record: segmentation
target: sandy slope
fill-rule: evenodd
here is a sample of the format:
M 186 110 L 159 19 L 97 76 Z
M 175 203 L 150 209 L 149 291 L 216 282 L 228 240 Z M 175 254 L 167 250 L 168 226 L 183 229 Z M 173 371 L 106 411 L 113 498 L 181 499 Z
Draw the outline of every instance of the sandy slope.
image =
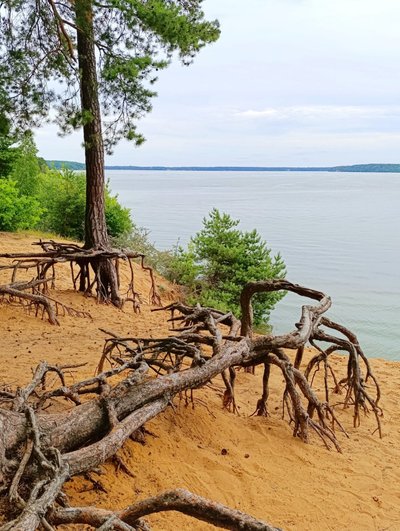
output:
M 176 411 L 170 410 L 146 426 L 155 436 L 148 436 L 145 445 L 129 441 L 119 454 L 133 474 L 133 478 L 110 463 L 105 465 L 101 475 L 94 475 L 106 491 L 94 490 L 92 484 L 83 478 L 72 479 L 67 488 L 73 504 L 94 504 L 106 507 L 120 507 L 167 488 L 183 487 L 251 513 L 287 530 L 400 530 L 400 425 L 397 406 L 400 400 L 400 363 L 374 360 L 373 367 L 381 383 L 385 416 L 383 420 L 383 440 L 374 433 L 375 425 L 372 418 L 366 417 L 358 429 L 352 428 L 352 416 L 347 410 L 339 413 L 351 436 L 349 440 L 339 435 L 344 454 L 327 451 L 315 437 L 308 446 L 291 436 L 291 428 L 281 418 L 281 401 L 282 379 L 275 369 L 273 375 L 269 418 L 248 417 L 253 411 L 261 389 L 261 370 L 254 376 L 238 372 L 237 397 L 241 413 L 238 417 L 221 409 L 221 382 L 216 378 L 212 386 L 196 391 L 194 407 L 185 405 L 184 397 L 175 400 Z M 0 382 L 13 386 L 28 382 L 31 368 L 43 359 L 56 363 L 88 363 L 70 377 L 74 379 L 92 374 L 100 355 L 105 337 L 98 327 L 106 328 L 122 335 L 159 336 L 169 333 L 165 317 L 162 312 L 151 313 L 147 300 L 150 286 L 147 275 L 137 267 L 136 272 L 136 287 L 143 297 L 142 312 L 137 316 L 130 307 L 122 311 L 96 303 L 95 299 L 86 299 L 70 290 L 69 268 L 60 268 L 55 296 L 67 304 L 89 311 L 94 319 L 61 317 L 61 327 L 53 327 L 19 308 L 0 303 Z M 166 531 L 180 529 L 200 530 L 212 528 L 175 513 L 151 516 L 152 529 Z M 26 236 L 0 234 L 0 252 L 26 250 L 34 238 Z M 176 297 L 166 281 L 159 278 L 164 303 Z M 339 356 L 333 359 L 338 372 L 345 369 L 345 360 Z M 0 272 L 0 284 L 5 278 L 4 273 Z

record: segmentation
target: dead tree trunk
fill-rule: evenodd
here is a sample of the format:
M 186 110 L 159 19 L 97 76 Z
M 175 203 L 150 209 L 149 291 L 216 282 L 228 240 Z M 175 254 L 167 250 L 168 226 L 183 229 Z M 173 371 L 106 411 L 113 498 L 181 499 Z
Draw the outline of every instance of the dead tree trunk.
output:
M 105 187 L 104 164 L 104 148 L 96 66 L 93 18 L 94 17 L 92 0 L 76 0 L 75 5 L 77 28 L 77 47 L 80 76 L 81 104 L 86 170 L 86 203 L 85 226 L 85 248 L 106 250 L 110 248 L 105 215 Z M 101 300 L 110 300 L 116 306 L 121 307 L 118 278 L 114 263 L 108 258 L 91 262 L 98 280 L 98 293 Z M 88 280 L 80 284 L 80 291 L 86 291 Z M 81 280 L 86 280 L 86 274 L 81 274 Z

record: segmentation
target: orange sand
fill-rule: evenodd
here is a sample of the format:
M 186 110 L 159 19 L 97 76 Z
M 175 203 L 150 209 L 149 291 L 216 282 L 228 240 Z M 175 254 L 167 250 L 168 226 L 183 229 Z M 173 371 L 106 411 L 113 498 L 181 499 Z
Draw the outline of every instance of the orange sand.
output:
M 381 384 L 384 413 L 382 440 L 373 432 L 376 426 L 372 417 L 363 417 L 361 427 L 353 429 L 351 411 L 338 411 L 350 435 L 350 440 L 338 434 L 343 453 L 327 451 L 316 437 L 307 445 L 292 437 L 291 429 L 281 415 L 282 378 L 276 369 L 272 371 L 270 414 L 268 418 L 250 417 L 261 391 L 261 368 L 254 377 L 239 371 L 237 381 L 237 399 L 241 415 L 237 416 L 221 409 L 221 380 L 215 379 L 212 386 L 196 391 L 194 408 L 183 400 L 175 399 L 176 411 L 171 408 L 146 426 L 155 436 L 147 436 L 145 445 L 129 441 L 118 454 L 132 472 L 133 478 L 109 462 L 102 469 L 101 474 L 93 474 L 107 492 L 95 490 L 90 482 L 82 478 L 75 478 L 65 487 L 73 505 L 90 504 L 111 508 L 118 508 L 166 489 L 181 487 L 247 512 L 285 530 L 299 531 L 348 530 L 400 530 L 400 426 L 397 407 L 400 400 L 400 363 L 373 359 L 373 368 Z M 88 363 L 70 377 L 76 379 L 93 374 L 106 337 L 98 328 L 102 327 L 121 335 L 160 337 L 169 333 L 164 312 L 151 313 L 147 302 L 150 286 L 147 274 L 136 267 L 136 288 L 143 296 L 142 312 L 136 315 L 129 306 L 122 310 L 99 304 L 71 290 L 69 268 L 59 266 L 57 289 L 52 295 L 67 304 L 90 312 L 93 319 L 60 317 L 61 327 L 55 327 L 25 312 L 21 307 L 0 303 L 0 382 L 14 386 L 29 382 L 32 367 L 44 359 L 52 363 Z M 215 528 L 176 513 L 165 513 L 148 518 L 153 529 L 166 531 L 179 529 L 202 530 Z M 0 252 L 28 251 L 34 236 L 0 234 Z M 163 279 L 156 278 L 165 304 L 175 299 L 178 293 Z M 346 359 L 336 355 L 333 365 L 341 375 L 345 369 Z M 6 274 L 0 271 L 0 283 L 6 282 Z

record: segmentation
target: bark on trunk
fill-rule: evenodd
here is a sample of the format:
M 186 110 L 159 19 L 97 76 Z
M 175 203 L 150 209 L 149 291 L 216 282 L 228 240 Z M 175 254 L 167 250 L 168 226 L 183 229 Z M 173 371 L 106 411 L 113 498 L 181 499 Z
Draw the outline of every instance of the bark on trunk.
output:
M 104 145 L 103 141 L 101 115 L 99 100 L 94 38 L 93 11 L 93 5 L 92 0 L 77 0 L 75 4 L 77 27 L 77 41 L 78 59 L 80 74 L 81 108 L 82 112 L 86 170 L 86 203 L 85 226 L 85 248 L 110 249 L 105 213 Z M 92 266 L 98 278 L 98 295 L 101 300 L 110 300 L 117 306 L 121 305 L 118 286 L 118 280 L 114 265 L 111 260 L 93 261 Z M 86 286 L 80 286 L 85 292 Z

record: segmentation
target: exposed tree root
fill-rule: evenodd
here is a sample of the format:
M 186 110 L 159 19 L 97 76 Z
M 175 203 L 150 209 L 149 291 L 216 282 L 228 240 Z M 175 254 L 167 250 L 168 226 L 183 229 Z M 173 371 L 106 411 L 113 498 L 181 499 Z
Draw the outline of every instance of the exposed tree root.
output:
M 149 498 L 134 504 L 121 511 L 114 512 L 91 508 L 75 508 L 57 509 L 51 516 L 51 521 L 58 524 L 65 523 L 83 523 L 98 527 L 111 520 L 116 529 L 126 529 L 122 527 L 116 527 L 121 523 L 134 526 L 140 517 L 163 511 L 178 511 L 223 529 L 241 529 L 251 531 L 279 531 L 273 527 L 239 511 L 231 509 L 221 504 L 209 500 L 182 489 L 178 489 L 166 492 L 154 497 Z
M 355 336 L 344 327 L 327 319 L 324 315 L 331 305 L 330 299 L 322 293 L 281 280 L 249 283 L 242 293 L 242 321 L 214 309 L 174 304 L 167 307 L 171 314 L 174 335 L 166 338 L 121 338 L 109 332 L 95 377 L 68 386 L 64 377 L 65 368 L 39 364 L 30 384 L 14 392 L 8 388 L 0 392 L 0 486 L 13 510 L 1 531 L 16 529 L 33 530 L 39 526 L 49 529 L 61 523 L 84 523 L 102 529 L 147 529 L 140 518 L 151 513 L 166 510 L 177 510 L 226 529 L 275 529 L 249 516 L 184 491 L 174 491 L 139 502 L 122 511 L 106 511 L 94 508 L 67 508 L 62 493 L 63 482 L 69 477 L 94 470 L 118 452 L 122 445 L 149 421 L 170 406 L 174 397 L 207 384 L 217 375 L 223 375 L 226 388 L 224 405 L 236 411 L 234 392 L 235 368 L 264 365 L 262 395 L 257 405 L 256 414 L 265 416 L 268 412 L 269 378 L 271 367 L 277 367 L 285 381 L 283 399 L 294 435 L 307 443 L 312 433 L 316 434 L 327 448 L 341 449 L 335 428 L 346 436 L 346 432 L 329 401 L 329 387 L 325 378 L 325 399 L 321 400 L 314 391 L 309 376 L 322 361 L 328 376 L 330 353 L 339 350 L 347 351 L 349 358 L 346 377 L 334 383 L 345 389 L 345 406 L 354 408 L 354 425 L 360 424 L 360 412 L 371 408 L 375 416 L 379 433 L 381 410 L 378 404 L 380 396 L 379 386 Z M 294 331 L 284 335 L 253 336 L 251 298 L 256 292 L 286 290 L 317 300 L 317 304 L 303 306 L 301 318 Z M 327 348 L 318 347 L 319 352 L 302 372 L 303 349 L 308 343 L 329 343 Z M 73 407 L 61 413 L 47 413 L 48 404 L 60 397 L 69 401 Z M 55 371 L 60 381 L 60 387 L 46 388 L 46 374 Z M 295 349 L 297 354 L 293 364 L 285 348 Z M 374 397 L 366 386 L 368 379 L 373 383 Z
M 257 401 L 256 409 L 252 416 L 254 415 L 261 416 L 268 416 L 268 410 L 267 405 L 269 393 L 269 381 L 271 365 L 269 361 L 264 362 L 263 385 L 263 389 L 261 398 Z
M 34 310 L 36 315 L 41 314 L 42 318 L 46 314 L 50 323 L 54 325 L 59 325 L 57 317 L 57 312 L 49 298 L 39 293 L 35 293 L 35 287 L 40 284 L 47 283 L 48 280 L 42 280 L 36 279 L 29 282 L 13 282 L 8 285 L 0 285 L 0 297 L 4 298 L 7 297 L 8 302 L 17 302 L 21 304 L 25 303 L 28 311 L 32 309 Z
M 89 296 L 95 293 L 99 301 L 111 302 L 120 307 L 126 302 L 131 302 L 135 312 L 140 311 L 140 297 L 134 287 L 134 272 L 131 260 L 139 259 L 142 269 L 149 272 L 151 287 L 149 297 L 149 304 L 161 305 L 161 300 L 157 290 L 153 271 L 151 267 L 144 265 L 144 254 L 127 251 L 94 249 L 85 249 L 77 245 L 69 243 L 61 243 L 50 240 L 37 242 L 33 244 L 41 247 L 43 252 L 29 253 L 6 253 L 0 254 L 0 258 L 14 259 L 12 265 L 0 266 L 1 270 L 11 270 L 11 280 L 9 284 L 0 286 L 0 296 L 8 296 L 10 301 L 29 302 L 28 309 L 33 307 L 37 316 L 42 309 L 42 315 L 46 313 L 51 324 L 58 324 L 56 316 L 60 314 L 81 317 L 91 317 L 88 313 L 73 309 L 50 297 L 48 285 L 51 282 L 51 288 L 55 289 L 56 273 L 56 265 L 62 263 L 70 263 L 71 278 L 74 289 L 80 291 Z M 130 277 L 127 290 L 123 298 L 119 294 L 120 281 L 119 274 L 119 264 L 120 260 L 129 262 Z M 29 282 L 17 282 L 17 276 L 20 271 L 31 271 L 35 272 L 34 278 Z M 110 275 L 116 275 L 112 282 L 108 282 Z M 114 263 L 113 267 L 109 267 L 110 261 Z M 32 293 L 26 293 L 30 289 Z M 49 271 L 52 276 L 48 277 Z

